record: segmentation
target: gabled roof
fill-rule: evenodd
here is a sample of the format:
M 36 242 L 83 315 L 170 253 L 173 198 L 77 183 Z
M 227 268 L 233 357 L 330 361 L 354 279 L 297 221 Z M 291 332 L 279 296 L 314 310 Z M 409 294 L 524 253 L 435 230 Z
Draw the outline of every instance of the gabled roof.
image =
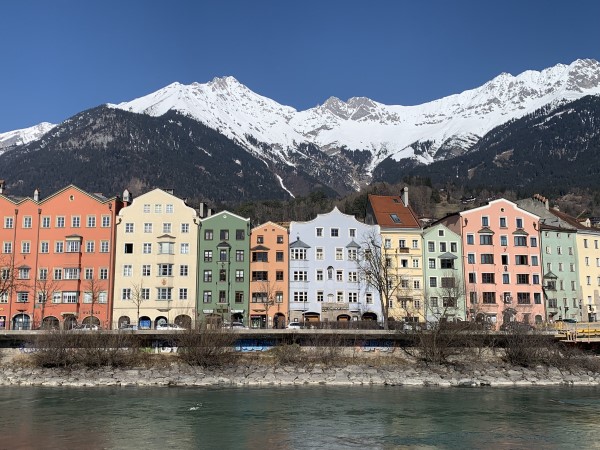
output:
M 267 251 L 270 249 L 263 245 L 258 245 L 252 248 L 251 247 L 251 251 Z
M 375 222 L 382 227 L 389 228 L 408 229 L 421 228 L 420 223 L 416 215 L 410 206 L 405 206 L 402 200 L 401 196 L 383 196 L 368 194 L 368 200 L 374 215 Z
M 290 243 L 289 247 L 292 248 L 310 248 L 310 246 L 303 242 L 303 240 L 302 242 L 298 236 L 295 242 Z
M 438 256 L 438 259 L 458 259 L 458 257 L 451 253 L 447 252 Z
M 347 246 L 346 244 L 346 248 L 360 248 L 362 247 L 353 240 L 351 240 L 351 241 Z

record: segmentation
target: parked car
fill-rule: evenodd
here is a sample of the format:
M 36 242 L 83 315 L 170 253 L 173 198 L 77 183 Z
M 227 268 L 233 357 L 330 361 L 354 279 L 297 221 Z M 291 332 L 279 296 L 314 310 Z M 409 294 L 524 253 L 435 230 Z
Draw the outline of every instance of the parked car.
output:
M 101 328 L 97 325 L 86 324 L 82 324 L 76 326 L 72 328 L 72 331 L 84 331 L 82 332 L 91 331 L 97 331 Z
M 231 328 L 236 328 L 238 329 L 243 328 L 241 329 L 246 328 L 242 322 L 236 321 L 231 323 Z
M 122 324 L 119 329 L 121 330 L 130 331 L 137 331 L 138 329 L 138 325 L 134 324 Z
M 163 330 L 161 331 L 168 330 L 184 330 L 186 329 L 176 324 L 170 324 L 166 323 L 168 324 L 159 324 L 156 326 L 156 330 Z
M 290 322 L 287 327 L 289 329 L 299 329 L 303 328 L 303 327 L 302 323 L 298 322 Z

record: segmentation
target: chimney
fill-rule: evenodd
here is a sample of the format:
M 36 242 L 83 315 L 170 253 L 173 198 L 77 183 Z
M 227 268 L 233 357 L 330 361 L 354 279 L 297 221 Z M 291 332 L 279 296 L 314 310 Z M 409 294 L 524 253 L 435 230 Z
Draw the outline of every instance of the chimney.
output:
M 404 206 L 408 207 L 408 187 L 404 187 L 402 190 L 402 200 L 404 204 Z
M 128 189 L 126 189 L 123 191 L 122 198 L 123 202 L 127 204 L 130 204 L 132 200 L 132 197 Z
M 34 190 L 33 199 L 34 201 L 38 202 L 40 199 L 39 193 L 40 194 L 39 188 L 37 188 Z
M 547 198 L 543 199 L 546 201 L 544 201 L 545 209 L 548 210 L 549 210 L 549 200 Z
M 5 180 L 1 179 L 3 180 L 0 180 L 0 194 L 4 194 L 3 193 L 5 186 Z
M 204 208 L 205 210 L 205 206 L 204 202 L 200 202 L 199 207 L 199 214 L 200 218 L 204 218 L 205 217 L 205 213 Z

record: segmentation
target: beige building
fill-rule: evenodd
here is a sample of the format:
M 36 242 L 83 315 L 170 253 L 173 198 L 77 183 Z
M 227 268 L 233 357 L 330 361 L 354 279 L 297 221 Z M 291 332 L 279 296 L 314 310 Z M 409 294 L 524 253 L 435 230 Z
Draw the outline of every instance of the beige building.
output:
M 574 311 L 580 305 L 582 309 L 582 320 L 594 322 L 598 320 L 598 312 L 600 305 L 600 232 L 591 228 L 582 226 L 577 231 L 576 239 L 579 274 L 579 281 L 581 296 L 581 305 L 576 304 L 576 298 L 573 305 L 570 305 Z
M 196 210 L 186 205 L 184 201 L 161 189 L 155 189 L 133 200 L 129 206 L 121 210 L 117 217 L 116 242 L 113 327 L 121 327 L 125 324 L 138 324 L 141 329 L 154 329 L 159 325 L 174 323 L 188 328 L 195 323 L 196 279 L 198 228 L 199 217 Z

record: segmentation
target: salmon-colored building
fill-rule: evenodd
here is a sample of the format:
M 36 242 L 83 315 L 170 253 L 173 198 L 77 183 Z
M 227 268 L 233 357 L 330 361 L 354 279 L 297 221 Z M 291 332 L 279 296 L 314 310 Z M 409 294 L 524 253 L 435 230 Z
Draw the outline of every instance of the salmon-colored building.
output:
M 103 328 L 111 323 L 114 257 L 115 216 L 123 205 L 118 197 L 107 198 L 99 194 L 91 194 L 71 185 L 43 199 L 37 189 L 32 197 L 18 198 L 6 195 L 4 181 L 0 181 L 0 230 L 2 278 L 0 285 L 0 327 L 5 329 L 70 328 L 82 323 L 96 324 Z
M 462 237 L 467 304 L 467 319 L 490 323 L 493 328 L 500 328 L 514 322 L 519 322 L 531 325 L 540 324 L 544 319 L 545 313 L 542 288 L 542 271 L 539 238 L 539 216 L 520 208 L 516 204 L 504 199 L 498 199 L 480 207 L 451 215 L 439 221 Z
M 255 328 L 285 328 L 287 321 L 287 316 L 289 301 L 289 275 L 288 252 L 289 236 L 288 229 L 273 222 L 267 222 L 251 230 L 250 259 L 250 327 Z

